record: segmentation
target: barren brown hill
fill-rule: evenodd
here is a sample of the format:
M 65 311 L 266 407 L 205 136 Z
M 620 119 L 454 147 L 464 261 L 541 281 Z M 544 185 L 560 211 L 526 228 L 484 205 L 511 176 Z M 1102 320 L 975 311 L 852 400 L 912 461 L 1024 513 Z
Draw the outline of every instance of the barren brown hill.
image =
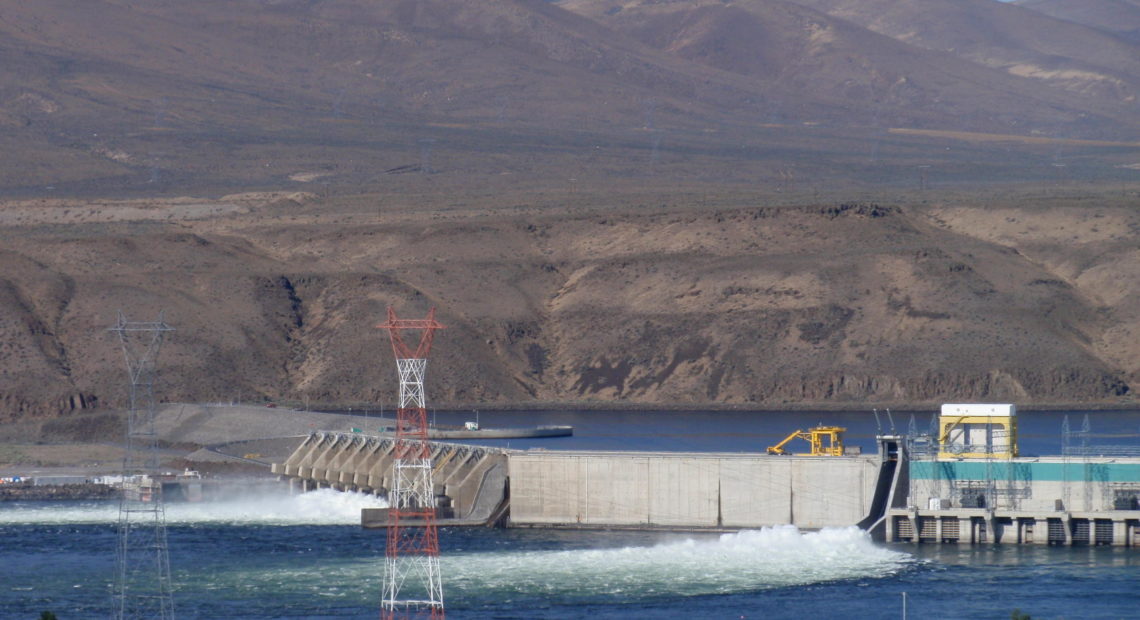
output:
M 1003 70 L 1012 75 L 1033 79 L 1057 89 L 1085 97 L 1090 107 L 1108 114 L 1131 116 L 1136 113 L 1136 97 L 1140 87 L 1140 50 L 1136 43 L 1093 28 L 1051 17 L 1043 13 L 1016 5 L 990 0 L 963 0 L 952 2 L 937 0 L 793 0 L 800 4 L 817 9 L 918 47 L 949 52 L 975 63 Z
M 420 165 L 420 142 L 445 139 L 451 151 L 464 153 L 464 166 L 478 166 L 488 151 L 525 153 L 557 143 L 577 148 L 580 131 L 601 135 L 641 127 L 644 100 L 655 99 L 660 118 L 680 127 L 705 124 L 706 117 L 726 99 L 746 99 L 748 91 L 700 66 L 684 64 L 546 3 L 511 0 L 368 2 L 359 1 L 239 3 L 225 1 L 133 3 L 103 0 L 82 4 L 48 0 L 41 3 L 4 2 L 0 55 L 4 56 L 0 122 L 7 151 L 21 151 L 2 179 L 7 188 L 51 185 L 83 192 L 132 189 L 159 181 L 183 185 L 204 180 L 218 187 L 281 183 L 290 173 L 315 168 L 360 180 L 408 163 Z
M 800 175 L 859 183 L 870 176 L 863 164 L 875 164 L 874 178 L 895 184 L 912 181 L 915 160 L 956 159 L 941 141 L 914 139 L 895 148 L 878 134 L 890 127 L 1130 140 L 1140 132 L 1134 104 L 1126 100 L 1132 77 L 1112 77 L 1136 63 L 1127 59 L 1097 74 L 1124 90 L 1071 92 L 992 64 L 910 46 L 802 7 L 766 0 L 692 9 L 691 4 L 629 7 L 644 23 L 631 23 L 621 15 L 580 15 L 539 0 L 403 0 L 390 2 L 285 0 L 277 2 L 92 0 L 88 2 L 2 0 L 0 15 L 0 191 L 11 196 L 209 194 L 318 184 L 334 188 L 383 190 L 385 173 L 440 172 L 476 179 L 505 173 L 546 182 L 574 178 L 625 179 L 649 162 L 686 160 L 685 175 L 707 179 L 779 178 L 775 171 L 801 166 Z M 1041 178 L 1037 156 L 985 151 L 960 159 L 984 172 L 1018 164 L 982 181 Z M 1071 45 L 1074 62 L 1089 64 L 1086 51 L 1102 42 L 1086 36 Z M 1074 34 L 1047 30 L 1042 39 Z M 1108 157 L 1097 164 L 1131 164 Z
M 123 404 L 122 361 L 106 329 L 122 308 L 138 321 L 164 315 L 176 327 L 163 354 L 161 395 L 172 401 L 279 401 L 331 405 L 392 403 L 394 375 L 384 332 L 375 328 L 388 304 L 413 317 L 436 305 L 444 324 L 429 373 L 433 406 L 499 406 L 532 403 L 773 407 L 932 403 L 943 400 L 1000 399 L 1029 404 L 1127 405 L 1140 374 L 1140 309 L 1135 278 L 1140 220 L 1129 200 L 1103 196 L 1090 203 L 1043 203 L 1040 196 L 998 204 L 814 204 L 771 206 L 749 195 L 722 196 L 717 206 L 672 206 L 660 194 L 580 194 L 493 208 L 438 203 L 424 213 L 426 198 L 392 204 L 378 214 L 374 195 L 324 202 L 309 196 L 233 196 L 219 202 L 39 203 L 4 204 L 23 216 L 3 226 L 3 410 L 7 418 Z
M 1016 0 L 1015 4 L 1043 13 L 1052 17 L 1120 34 L 1135 41 L 1140 39 L 1140 3 L 1136 0 Z
M 916 46 L 794 3 L 777 0 L 753 0 L 706 4 L 681 1 L 564 0 L 559 4 L 635 37 L 645 43 L 683 58 L 765 82 L 770 115 L 778 116 L 788 101 L 820 100 L 847 111 L 847 122 L 853 124 L 966 128 L 970 125 L 989 132 L 1035 124 L 1038 130 L 1056 123 L 1074 125 L 1100 102 L 1087 96 L 1061 92 L 1026 76 L 1012 76 L 1006 70 L 958 57 L 955 53 Z
M 1005 398 L 1025 404 L 1129 405 L 1140 370 L 1136 193 L 1138 118 L 1130 93 L 1136 57 L 1107 61 L 1133 48 L 1119 38 L 1011 6 L 992 14 L 967 1 L 944 15 L 995 18 L 980 35 L 1011 34 L 991 57 L 969 37 L 952 53 L 941 29 L 912 14 L 921 42 L 894 31 L 877 33 L 796 4 L 759 0 L 715 4 L 514 0 L 36 1 L 0 2 L 0 419 L 124 405 L 122 359 L 107 330 L 121 309 L 137 321 L 165 315 L 176 328 L 161 359 L 163 400 L 285 402 L 343 406 L 391 402 L 394 377 L 384 334 L 374 328 L 389 304 L 411 317 L 437 305 L 444 324 L 429 379 L 433 405 L 855 406 Z M 1040 65 L 1044 53 L 1058 70 L 1096 73 L 1080 87 L 1014 71 L 1012 63 Z M 1003 14 L 1042 19 L 1044 44 Z

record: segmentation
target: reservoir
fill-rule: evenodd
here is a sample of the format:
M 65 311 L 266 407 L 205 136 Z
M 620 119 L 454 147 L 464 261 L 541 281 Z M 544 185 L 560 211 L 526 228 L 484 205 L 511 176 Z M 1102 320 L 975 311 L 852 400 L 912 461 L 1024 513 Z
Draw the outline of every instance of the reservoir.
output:
M 538 439 L 483 440 L 469 443 L 512 449 L 669 451 L 674 452 L 763 452 L 793 431 L 822 424 L 846 427 L 844 442 L 869 454 L 876 450 L 875 434 L 890 430 L 891 419 L 898 432 L 907 433 L 912 419 L 918 433 L 928 432 L 938 407 L 918 411 L 892 411 L 889 417 L 883 408 L 878 411 L 880 426 L 871 411 L 846 412 L 650 411 L 543 411 L 477 412 L 481 426 L 489 428 L 546 425 L 569 425 L 574 427 L 573 437 Z M 1079 430 L 1085 415 L 1089 416 L 1093 440 L 1102 443 L 1127 443 L 1140 448 L 1140 411 L 1106 411 L 1092 412 L 1023 410 L 1020 414 L 1019 442 L 1023 456 L 1060 454 L 1062 447 L 1062 425 L 1067 415 L 1072 430 Z M 475 411 L 449 412 L 440 411 L 428 413 L 437 423 L 460 426 L 477 415 Z M 805 445 L 793 443 L 788 448 L 793 451 L 804 451 Z

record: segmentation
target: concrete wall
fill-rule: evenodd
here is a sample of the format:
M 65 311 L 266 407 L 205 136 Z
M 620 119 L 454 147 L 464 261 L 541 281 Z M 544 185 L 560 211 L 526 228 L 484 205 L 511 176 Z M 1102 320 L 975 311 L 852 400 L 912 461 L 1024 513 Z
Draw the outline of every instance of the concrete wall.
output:
M 878 474 L 878 457 L 810 457 L 684 453 L 554 452 L 515 452 L 508 455 L 511 503 L 510 524 L 518 526 L 555 525 L 603 527 L 747 528 L 790 523 L 806 529 L 853 525 L 865 517 L 869 511 Z
M 790 523 L 805 529 L 855 525 L 870 512 L 879 471 L 879 456 L 813 457 L 701 453 L 572 452 L 514 452 L 433 442 L 434 479 L 438 491 L 450 496 L 459 519 L 473 511 L 488 473 L 505 459 L 509 478 L 510 524 L 517 526 L 553 526 L 739 529 Z M 307 489 L 329 486 L 337 489 L 384 493 L 390 476 L 392 439 L 340 433 L 313 433 L 284 463 L 275 465 L 273 471 Z
M 980 507 L 963 501 L 970 497 L 985 496 L 985 507 L 1002 510 L 1099 512 L 1115 510 L 1121 497 L 1128 498 L 1140 497 L 1140 459 L 1124 457 L 1111 458 L 1097 457 L 1083 458 L 1041 457 L 999 460 L 918 460 L 910 462 L 910 491 L 908 505 L 921 509 L 931 509 L 930 498 L 938 498 L 940 506 L 947 508 Z

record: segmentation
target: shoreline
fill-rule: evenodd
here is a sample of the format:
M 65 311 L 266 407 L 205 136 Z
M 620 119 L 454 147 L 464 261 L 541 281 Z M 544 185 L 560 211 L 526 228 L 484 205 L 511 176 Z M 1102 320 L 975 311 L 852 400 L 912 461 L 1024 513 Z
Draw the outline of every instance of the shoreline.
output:
M 163 444 L 159 454 L 166 468 L 178 471 L 189 468 L 207 473 L 232 474 L 232 469 L 250 467 L 260 470 L 287 457 L 304 438 L 316 430 L 345 432 L 391 425 L 395 411 L 386 409 L 380 418 L 377 411 L 367 420 L 366 408 L 347 411 L 299 411 L 278 405 L 191 405 L 172 403 L 160 406 L 156 426 Z M 44 432 L 38 427 L 10 428 L 8 436 L 0 444 L 5 462 L 0 463 L 0 476 L 67 475 L 82 479 L 122 470 L 122 448 L 115 442 L 121 438 L 121 413 L 105 408 L 98 413 L 63 417 L 70 423 L 70 433 Z M 627 404 L 603 407 L 599 402 L 583 407 L 568 403 L 530 403 L 480 408 L 442 407 L 434 411 L 462 420 L 474 418 L 475 411 L 484 416 L 485 431 L 473 432 L 471 439 L 494 439 L 490 431 L 504 425 L 525 424 L 525 420 L 494 421 L 494 413 L 513 414 L 516 419 L 549 414 L 545 422 L 559 424 L 558 415 L 565 413 L 593 426 L 606 423 L 606 412 L 643 414 L 640 419 L 649 420 L 659 413 L 663 422 L 683 415 L 714 422 L 722 417 L 743 416 L 762 424 L 767 417 L 783 415 L 789 424 L 816 422 L 815 414 L 841 413 L 872 421 L 873 408 L 847 405 L 824 408 L 805 405 L 767 409 L 739 406 L 695 407 L 687 405 L 649 406 Z M 1140 414 L 1140 407 L 1104 406 L 1085 404 L 1078 407 L 1066 405 L 1019 407 L 1020 414 L 1093 413 L 1114 417 Z M 938 408 L 921 406 L 890 409 L 896 422 L 905 415 L 930 415 Z M 452 421 L 437 428 L 446 433 L 467 431 Z M 96 424 L 103 433 L 82 432 Z M 48 426 L 51 420 L 41 420 L 41 425 Z M 514 435 L 520 429 L 508 428 Z
M 520 403 L 497 403 L 487 406 L 452 404 L 426 408 L 437 413 L 460 413 L 477 411 L 482 413 L 532 411 L 539 412 L 574 412 L 636 411 L 649 413 L 700 412 L 748 412 L 760 414 L 782 413 L 841 412 L 871 412 L 875 408 L 881 412 L 887 409 L 899 412 L 936 412 L 944 402 L 905 404 L 868 404 L 828 403 L 768 405 L 716 403 L 712 404 L 586 403 L 546 402 Z M 1027 405 L 1016 404 L 1020 413 L 1037 411 L 1110 412 L 1116 411 L 1131 413 L 1140 412 L 1140 403 L 1046 403 Z M 374 404 L 366 406 L 355 404 L 349 406 L 329 405 L 311 406 L 307 409 L 294 409 L 289 401 L 274 401 L 276 407 L 296 411 L 348 415 L 362 415 L 366 410 L 371 415 L 392 417 L 396 409 L 385 407 L 382 413 Z M 265 404 L 242 403 L 243 407 L 269 407 Z
M 113 499 L 118 497 L 118 490 L 111 486 L 94 483 L 59 485 L 36 485 L 28 483 L 12 483 L 0 485 L 0 502 L 31 501 L 64 501 Z

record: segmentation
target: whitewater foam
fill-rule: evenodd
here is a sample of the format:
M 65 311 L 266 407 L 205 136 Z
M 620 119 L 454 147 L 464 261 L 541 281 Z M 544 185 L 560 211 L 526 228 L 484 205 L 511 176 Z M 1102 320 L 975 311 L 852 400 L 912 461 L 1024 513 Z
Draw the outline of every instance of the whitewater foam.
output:
M 388 506 L 386 500 L 367 494 L 322 489 L 297 495 L 283 493 L 257 493 L 237 499 L 188 503 L 167 503 L 166 508 L 166 522 L 173 525 L 202 523 L 225 524 L 300 525 L 358 525 L 362 508 L 384 508 Z M 35 502 L 0 505 L 0 524 L 48 524 L 116 522 L 118 518 L 118 505 L 116 501 L 100 502 Z
M 472 545 L 478 550 L 444 549 L 440 559 L 446 598 L 467 608 L 539 609 L 553 601 L 572 606 L 616 600 L 628 604 L 708 595 L 747 594 L 770 589 L 849 580 L 863 582 L 891 576 L 918 564 L 912 556 L 875 545 L 866 533 L 854 527 L 804 533 L 789 525 L 711 537 L 686 538 L 651 546 L 629 546 L 618 548 L 547 550 L 518 550 L 511 532 L 470 532 L 475 539 L 496 538 L 495 550 L 486 549 L 486 542 Z M 344 597 L 364 601 L 377 596 L 375 589 L 383 574 L 383 542 L 372 538 L 377 544 L 371 557 L 344 558 L 316 563 L 291 555 L 259 556 L 259 567 L 221 565 L 196 578 L 199 586 L 223 591 L 236 585 L 285 594 L 304 589 L 326 596 Z M 471 545 L 474 539 L 463 532 L 452 535 Z
M 686 596 L 754 591 L 763 589 L 849 579 L 877 578 L 892 575 L 913 562 L 912 556 L 873 545 L 867 533 L 854 527 L 803 533 L 792 525 L 726 534 L 714 539 L 686 539 L 654 546 L 608 549 L 460 555 L 448 554 L 443 559 L 447 588 L 476 596 L 502 599 L 539 592 L 577 599 L 617 595 L 625 597 Z

